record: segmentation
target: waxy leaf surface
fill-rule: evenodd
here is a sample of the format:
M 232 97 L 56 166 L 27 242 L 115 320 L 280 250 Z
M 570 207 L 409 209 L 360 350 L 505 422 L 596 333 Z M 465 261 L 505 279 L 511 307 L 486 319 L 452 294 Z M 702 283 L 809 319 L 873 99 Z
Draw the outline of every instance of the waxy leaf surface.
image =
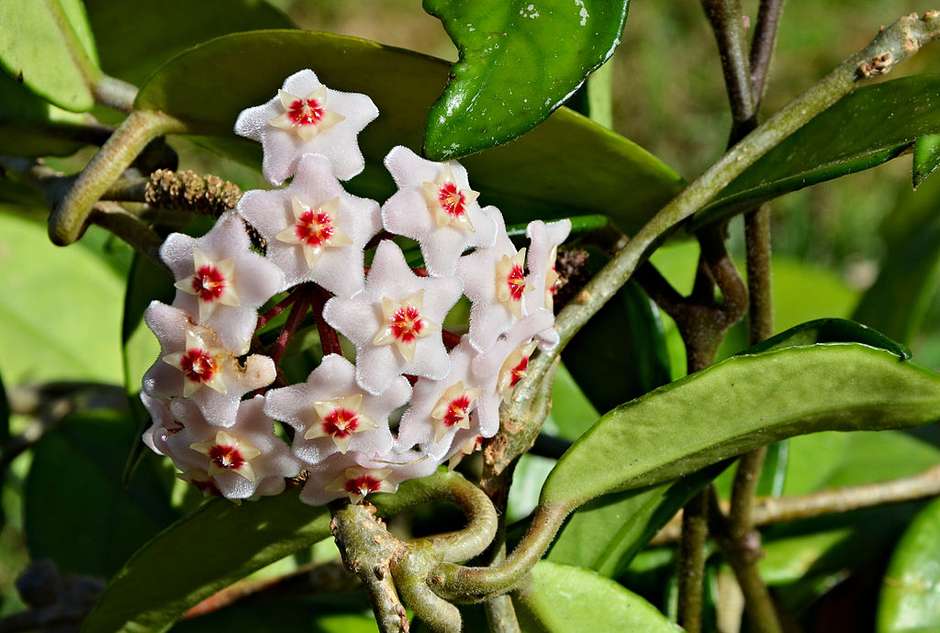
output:
M 547 480 L 541 501 L 573 508 L 606 493 L 645 487 L 683 476 L 707 465 L 787 437 L 827 430 L 882 430 L 920 426 L 940 419 L 940 375 L 899 360 L 895 353 L 850 343 L 806 346 L 730 358 L 696 374 L 666 386 L 611 411 L 567 451 Z
M 524 133 L 545 119 L 569 97 L 592 71 L 610 57 L 620 40 L 627 14 L 628 0 L 551 0 L 536 2 L 528 0 L 424 0 L 424 9 L 440 19 L 460 52 L 460 60 L 452 67 L 450 83 L 429 112 L 425 151 L 434 160 L 457 158 L 506 142 Z
M 713 202 L 693 217 L 690 225 L 693 229 L 742 211 L 756 204 L 804 187 L 877 166 L 906 152 L 919 137 L 940 132 L 940 110 L 935 106 L 940 98 L 940 75 L 915 75 L 859 89 L 813 119 L 748 168 L 722 191 Z
M 381 113 L 359 138 L 367 162 L 365 172 L 349 182 L 351 192 L 384 201 L 395 189 L 381 161 L 393 146 L 401 144 L 417 150 L 422 146 L 425 115 L 447 80 L 447 64 L 437 59 L 365 40 L 329 34 L 285 30 L 230 34 L 189 50 L 162 66 L 141 89 L 135 108 L 161 110 L 185 122 L 191 133 L 211 137 L 200 141 L 226 155 L 259 167 L 261 146 L 233 136 L 232 127 L 240 110 L 266 101 L 274 95 L 286 76 L 308 66 L 332 89 L 369 94 Z M 481 201 L 501 207 L 508 224 L 604 211 L 625 231 L 634 232 L 683 186 L 681 179 L 674 171 L 634 143 L 569 110 L 561 108 L 544 123 L 515 142 L 466 159 L 472 186 L 481 193 Z

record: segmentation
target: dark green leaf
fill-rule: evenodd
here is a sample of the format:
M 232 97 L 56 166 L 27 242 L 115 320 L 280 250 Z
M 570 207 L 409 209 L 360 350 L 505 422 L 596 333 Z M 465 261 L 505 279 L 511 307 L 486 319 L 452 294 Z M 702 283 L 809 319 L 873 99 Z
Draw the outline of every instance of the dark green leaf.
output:
M 6 26 L 0 30 L 0 69 L 25 84 L 30 90 L 56 105 L 72 111 L 87 111 L 95 104 L 90 83 L 101 73 L 97 68 L 94 44 L 81 0 L 48 0 L 42 1 L 15 0 L 0 3 L 0 23 Z
M 940 75 L 916 75 L 859 89 L 819 115 L 768 153 L 740 175 L 708 206 L 693 217 L 691 228 L 696 228 L 741 211 L 758 203 L 801 188 L 879 165 L 906 152 L 917 138 L 940 132 L 940 110 L 935 105 L 940 96 Z
M 576 381 L 599 411 L 606 411 L 670 381 L 670 365 L 662 325 L 657 312 L 646 295 L 637 284 L 631 282 L 624 286 L 592 319 L 591 327 L 582 329 L 564 350 L 563 360 Z M 598 269 L 603 261 L 597 261 Z
M 930 134 L 919 137 L 914 144 L 913 155 L 913 164 L 912 177 L 914 189 L 917 189 L 923 181 L 935 171 L 940 164 L 940 134 Z
M 569 518 L 549 552 L 548 559 L 554 562 L 588 568 L 606 577 L 615 578 L 624 572 L 637 553 L 675 514 L 696 493 L 706 486 L 725 468 L 726 464 L 718 464 L 673 482 L 646 489 L 634 490 L 608 495 L 584 505 Z
M 940 281 L 940 215 L 934 213 L 924 222 L 911 222 L 904 233 L 889 240 L 887 253 L 882 262 L 878 277 L 875 282 L 863 295 L 852 318 L 878 329 L 906 344 L 910 343 L 922 323 Z M 904 225 L 904 219 L 899 217 L 897 224 Z M 890 236 L 892 228 L 886 228 Z
M 940 534 L 940 501 L 933 501 L 919 514 L 902 537 L 893 555 L 883 583 L 879 605 L 877 623 L 877 633 L 909 633 L 913 631 L 940 630 L 940 562 L 937 545 Z
M 325 507 L 312 507 L 300 503 L 296 493 L 287 493 L 253 502 L 235 504 L 219 499 L 208 502 L 195 512 L 177 521 L 141 548 L 114 577 L 93 611 L 83 624 L 83 633 L 150 632 L 165 631 L 187 609 L 221 589 L 265 566 L 329 536 L 329 513 Z
M 136 108 L 162 110 L 184 121 L 192 133 L 216 137 L 202 140 L 230 156 L 260 166 L 259 146 L 232 137 L 233 122 L 242 109 L 270 100 L 285 77 L 301 68 L 312 67 L 326 84 L 341 90 L 366 93 L 376 102 L 381 114 L 359 138 L 367 163 L 365 172 L 349 183 L 355 193 L 383 200 L 395 189 L 381 162 L 391 147 L 400 144 L 419 149 L 422 142 L 424 115 L 446 80 L 448 66 L 437 59 L 355 38 L 298 31 L 263 31 L 223 36 L 182 54 L 161 68 L 139 92 Z M 501 207 L 509 224 L 540 218 L 548 219 L 605 211 L 624 231 L 633 232 L 682 187 L 680 176 L 632 142 L 564 108 L 518 141 L 465 160 L 474 188 L 482 192 L 482 201 Z
M 627 0 L 587 0 L 532 3 L 526 0 L 424 0 L 424 9 L 439 18 L 460 52 L 460 60 L 452 67 L 452 77 L 446 89 L 429 112 L 425 150 L 435 160 L 456 158 L 504 143 L 531 129 L 562 104 L 592 71 L 610 57 L 620 40 L 627 14 Z
M 936 421 L 940 413 L 940 376 L 899 359 L 892 353 L 857 344 L 825 344 L 734 357 L 660 389 L 611 411 L 574 444 L 558 463 L 543 487 L 542 502 L 573 508 L 605 493 L 639 488 L 674 479 L 727 458 L 790 436 L 828 430 L 879 430 L 912 427 Z
M 325 601 L 294 596 L 270 596 L 247 599 L 227 608 L 200 617 L 179 622 L 173 628 L 173 633 L 255 633 L 278 632 L 305 633 L 379 633 L 374 616 L 370 613 L 324 613 L 328 609 L 332 610 L 335 606 Z
M 25 379 L 36 381 L 67 379 L 96 380 L 113 384 L 121 382 L 121 361 L 115 335 L 119 330 L 123 281 L 117 278 L 100 257 L 86 248 L 62 249 L 50 244 L 45 226 L 19 217 L 0 214 L 0 309 L 0 369 L 11 386 Z
M 107 577 L 117 571 L 137 548 L 178 516 L 170 507 L 168 487 L 155 456 L 141 467 L 127 490 L 121 485 L 121 473 L 128 448 L 137 438 L 136 426 L 122 413 L 100 411 L 75 414 L 63 420 L 61 428 L 45 435 L 35 448 L 24 496 L 25 534 L 32 559 L 51 558 L 64 571 Z
M 540 560 L 533 569 L 529 581 L 513 595 L 522 628 L 528 633 L 567 633 L 573 631 L 634 631 L 646 633 L 680 633 L 680 629 L 642 598 L 634 594 L 615 582 L 584 569 Z
M 789 347 L 833 343 L 858 343 L 885 350 L 897 355 L 900 360 L 906 360 L 912 358 L 909 350 L 876 330 L 852 320 L 836 318 L 825 318 L 807 322 L 791 328 L 751 347 L 741 354 L 756 354 Z
M 289 28 L 293 25 L 287 16 L 266 2 L 255 0 L 137 0 L 133 3 L 115 2 L 111 0 L 85 0 L 89 21 L 94 32 L 102 68 L 109 74 L 139 85 L 162 64 L 181 51 L 216 37 L 236 32 L 277 28 Z M 128 28 L 129 23 L 139 24 L 143 28 Z
M 220 499 L 211 500 L 194 512 L 178 520 L 143 546 L 113 578 L 95 608 L 82 625 L 82 633 L 155 633 L 165 631 L 188 609 L 219 590 L 270 564 L 327 538 L 330 533 L 330 515 L 326 507 L 311 507 L 300 502 L 295 491 L 254 501 L 236 504 Z M 372 500 L 382 513 L 390 515 L 425 501 L 434 478 L 460 477 L 453 473 L 439 472 L 431 477 L 405 482 L 395 495 L 375 495 Z

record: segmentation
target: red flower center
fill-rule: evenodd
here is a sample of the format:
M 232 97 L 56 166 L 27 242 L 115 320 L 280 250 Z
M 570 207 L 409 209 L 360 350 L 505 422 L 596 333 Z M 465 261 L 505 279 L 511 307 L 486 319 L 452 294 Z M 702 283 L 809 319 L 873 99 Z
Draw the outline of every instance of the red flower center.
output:
M 517 365 L 510 370 L 510 377 L 509 386 L 514 387 L 525 377 L 530 359 L 526 356 L 521 359 Z
M 405 343 L 413 342 L 421 333 L 425 327 L 425 323 L 418 309 L 412 306 L 402 306 L 396 310 L 391 320 L 391 332 L 395 339 Z
M 440 187 L 438 191 L 438 201 L 442 209 L 449 215 L 456 217 L 462 216 L 465 212 L 465 196 L 458 188 L 455 183 L 447 182 Z
M 335 233 L 335 229 L 332 220 L 328 214 L 319 210 L 307 210 L 300 215 L 295 224 L 295 229 L 297 237 L 305 244 L 312 247 L 319 247 L 328 243 Z
M 293 124 L 301 126 L 316 125 L 321 121 L 325 114 L 325 108 L 315 99 L 295 99 L 290 105 L 287 112 L 288 117 Z
M 205 383 L 211 381 L 218 370 L 218 365 L 211 355 L 204 349 L 193 348 L 187 349 L 180 360 L 180 368 L 186 378 L 194 382 Z
M 472 402 L 470 397 L 466 394 L 463 394 L 452 400 L 449 404 L 443 419 L 443 423 L 446 427 L 450 428 L 460 423 L 466 418 L 468 410 Z
M 370 493 L 377 492 L 381 487 L 381 481 L 375 477 L 366 474 L 347 480 L 344 487 L 345 491 L 352 494 L 357 494 L 364 496 Z
M 217 444 L 210 448 L 208 455 L 210 461 L 220 468 L 237 470 L 243 466 L 246 460 L 236 446 Z
M 324 432 L 335 438 L 344 439 L 348 437 L 356 431 L 359 425 L 359 420 L 356 412 L 345 408 L 334 408 L 323 420 L 322 427 Z
M 192 280 L 192 286 L 193 290 L 200 300 L 207 302 L 217 300 L 223 295 L 226 285 L 226 281 L 223 274 L 216 267 L 207 264 L 200 267 L 195 273 Z
M 525 274 L 522 266 L 518 264 L 514 264 L 507 277 L 506 281 L 509 291 L 511 299 L 515 301 L 521 300 L 524 292 L 526 283 L 525 278 Z

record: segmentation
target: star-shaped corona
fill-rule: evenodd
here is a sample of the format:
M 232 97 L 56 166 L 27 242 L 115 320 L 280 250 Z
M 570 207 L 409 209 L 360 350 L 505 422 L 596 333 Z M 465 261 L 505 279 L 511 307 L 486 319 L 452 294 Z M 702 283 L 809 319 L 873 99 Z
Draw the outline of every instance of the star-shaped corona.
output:
M 304 96 L 296 96 L 283 89 L 279 90 L 277 98 L 284 111 L 270 119 L 269 124 L 274 127 L 295 133 L 302 141 L 309 141 L 319 134 L 324 132 L 346 119 L 343 115 L 330 108 L 328 102 L 329 96 L 326 87 L 321 85 Z

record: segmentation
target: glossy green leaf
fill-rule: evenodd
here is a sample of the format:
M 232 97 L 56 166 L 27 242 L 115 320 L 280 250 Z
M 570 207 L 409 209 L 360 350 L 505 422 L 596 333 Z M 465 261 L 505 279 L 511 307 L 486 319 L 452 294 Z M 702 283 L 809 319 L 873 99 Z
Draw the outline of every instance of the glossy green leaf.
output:
M 439 18 L 460 52 L 460 60 L 452 67 L 450 83 L 429 112 L 425 150 L 430 157 L 436 160 L 456 158 L 498 145 L 519 136 L 545 119 L 569 97 L 590 73 L 610 57 L 620 40 L 627 14 L 628 0 L 582 0 L 571 2 L 561 0 L 533 3 L 526 0 L 424 0 L 424 9 Z
M 907 344 L 911 343 L 926 314 L 940 281 L 940 215 L 934 213 L 924 222 L 911 223 L 906 232 L 890 241 L 876 281 L 863 295 L 853 315 L 854 319 L 872 326 Z
M 5 214 L 0 217 L 0 309 L 0 368 L 9 385 L 18 385 L 22 380 L 41 381 L 66 379 L 95 380 L 113 384 L 121 382 L 121 360 L 115 337 L 120 327 L 122 282 L 99 256 L 84 248 L 64 249 L 53 246 L 49 241 L 45 226 L 26 219 Z
M 167 630 L 184 611 L 219 590 L 263 567 L 329 536 L 329 513 L 325 507 L 313 507 L 300 503 L 296 493 L 287 493 L 253 502 L 235 504 L 219 499 L 208 502 L 199 509 L 170 526 L 141 548 L 113 578 L 95 608 L 82 625 L 83 633 L 154 632 Z
M 913 155 L 913 162 L 912 179 L 914 188 L 917 189 L 927 177 L 931 175 L 940 165 L 940 134 L 930 134 L 919 137 L 914 144 Z
M 6 28 L 0 29 L 0 68 L 11 76 L 20 80 L 32 91 L 54 104 L 71 111 L 87 111 L 95 104 L 90 83 L 96 80 L 100 74 L 96 64 L 94 45 L 81 0 L 9 0 L 0 4 L 0 21 Z
M 576 381 L 598 410 L 607 411 L 670 381 L 670 364 L 662 324 L 657 311 L 645 293 L 636 283 L 629 282 L 592 318 L 591 327 L 583 328 L 566 347 L 563 354 L 563 360 Z
M 124 413 L 100 411 L 74 414 L 63 421 L 60 428 L 45 435 L 33 450 L 33 459 L 26 484 L 24 498 L 25 531 L 28 548 L 33 559 L 50 558 L 64 571 L 107 578 L 120 568 L 136 549 L 178 516 L 170 507 L 168 488 L 164 480 L 170 477 L 154 455 L 141 467 L 127 489 L 121 485 L 121 475 L 125 456 L 131 443 L 137 441 L 137 428 Z
M 726 464 L 719 464 L 691 474 L 676 481 L 646 489 L 627 491 L 605 496 L 588 503 L 572 514 L 551 547 L 547 558 L 554 562 L 591 569 L 602 576 L 615 578 L 624 572 L 637 553 L 676 513 L 695 494 L 707 485 L 725 468 Z
M 96 35 L 96 40 L 101 66 L 108 74 L 139 85 L 162 64 L 181 51 L 216 37 L 231 33 L 261 29 L 288 28 L 294 26 L 286 15 L 266 2 L 256 0 L 139 0 L 129 3 L 110 0 L 84 0 L 90 24 Z M 129 23 L 141 24 L 145 28 L 127 28 Z
M 179 622 L 173 628 L 173 633 L 259 633 L 288 631 L 292 633 L 379 633 L 374 616 L 370 613 L 327 613 L 336 606 L 325 601 L 289 595 L 285 596 L 261 596 L 242 601 L 224 609 L 200 617 Z
M 647 633 L 678 633 L 682 630 L 646 601 L 612 580 L 580 568 L 540 560 L 532 570 L 529 581 L 512 595 L 522 628 L 527 633 L 567 633 L 573 631 L 595 631 L 599 632 L 632 631 Z
M 912 358 L 909 350 L 875 329 L 851 320 L 835 318 L 824 318 L 807 322 L 791 328 L 749 348 L 743 354 L 755 354 L 789 347 L 833 343 L 859 343 L 894 353 L 901 361 Z
M 940 75 L 916 75 L 859 89 L 816 117 L 756 162 L 733 181 L 718 195 L 717 199 L 693 217 L 691 229 L 725 218 L 758 203 L 807 186 L 877 166 L 906 152 L 919 137 L 940 132 L 940 110 L 935 105 L 940 96 Z
M 608 413 L 563 456 L 543 487 L 542 502 L 573 508 L 606 493 L 639 488 L 674 479 L 727 458 L 790 436 L 828 430 L 878 430 L 921 426 L 940 419 L 940 376 L 899 359 L 892 353 L 857 344 L 828 344 L 793 348 L 731 358 L 624 405 Z
M 327 34 L 295 31 L 259 31 L 221 37 L 183 53 L 158 70 L 142 88 L 135 105 L 139 109 L 158 109 L 185 121 L 191 133 L 213 137 L 201 141 L 249 164 L 260 165 L 260 146 L 232 137 L 232 127 L 239 111 L 270 99 L 285 77 L 301 68 L 312 67 L 325 83 L 340 90 L 366 93 L 376 102 L 381 114 L 359 138 L 367 163 L 365 172 L 350 182 L 352 192 L 382 200 L 395 190 L 381 162 L 393 145 L 422 146 L 424 115 L 446 81 L 447 65 L 433 58 L 360 39 Z M 547 219 L 605 211 L 624 231 L 633 232 L 681 188 L 681 178 L 671 169 L 632 142 L 565 108 L 518 141 L 465 160 L 474 188 L 480 191 L 482 201 L 501 207 L 509 225 L 539 217 Z
M 165 631 L 188 609 L 219 590 L 266 566 L 328 537 L 330 516 L 326 507 L 311 507 L 300 502 L 295 491 L 271 497 L 264 497 L 257 501 L 235 504 L 222 499 L 212 499 L 194 512 L 180 519 L 144 545 L 113 578 L 82 627 L 82 633 L 153 633 Z M 434 478 L 460 477 L 450 472 L 440 472 L 432 477 L 405 482 L 396 494 L 376 495 L 370 499 L 382 513 L 391 515 L 426 501 Z
M 934 501 L 921 511 L 900 540 L 893 555 L 883 582 L 878 611 L 877 633 L 910 633 L 914 631 L 940 631 L 940 558 L 937 547 L 940 536 L 940 501 Z

